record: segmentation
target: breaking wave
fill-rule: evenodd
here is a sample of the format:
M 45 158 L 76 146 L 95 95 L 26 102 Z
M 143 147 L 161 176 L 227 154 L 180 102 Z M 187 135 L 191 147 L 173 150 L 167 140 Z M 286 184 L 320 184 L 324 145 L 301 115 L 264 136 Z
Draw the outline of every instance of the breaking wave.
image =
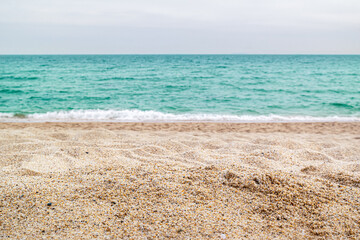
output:
M 62 122 L 90 121 L 111 122 L 189 122 L 193 121 L 216 122 L 326 122 L 349 121 L 360 121 L 360 116 L 329 116 L 325 117 L 303 116 L 284 116 L 272 114 L 268 115 L 232 115 L 210 114 L 177 114 L 165 113 L 154 111 L 128 110 L 72 110 L 70 111 L 64 111 L 30 114 L 26 115 L 21 113 L 0 113 L 0 121 L 5 122 L 19 122 L 23 121 L 30 122 L 43 122 L 47 121 Z

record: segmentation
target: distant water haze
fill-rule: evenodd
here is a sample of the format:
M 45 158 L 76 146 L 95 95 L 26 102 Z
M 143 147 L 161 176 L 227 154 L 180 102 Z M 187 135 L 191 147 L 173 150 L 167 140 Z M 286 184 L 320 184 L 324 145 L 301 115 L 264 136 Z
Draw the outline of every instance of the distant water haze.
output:
M 105 121 L 239 121 L 356 121 L 360 121 L 360 55 L 14 55 L 12 56 L 0 56 L 0 121 L 96 120 Z

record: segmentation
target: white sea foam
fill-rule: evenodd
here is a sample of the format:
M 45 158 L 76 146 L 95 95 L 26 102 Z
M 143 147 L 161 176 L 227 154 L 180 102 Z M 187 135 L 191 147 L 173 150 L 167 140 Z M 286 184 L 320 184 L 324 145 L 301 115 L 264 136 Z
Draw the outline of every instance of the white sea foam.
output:
M 92 121 L 115 122 L 175 122 L 194 121 L 217 122 L 324 122 L 355 121 L 360 121 L 360 116 L 332 116 L 324 117 L 302 116 L 288 116 L 272 115 L 274 114 L 257 116 L 249 115 L 231 115 L 209 114 L 177 114 L 165 113 L 154 111 L 126 110 L 72 110 L 70 111 L 65 111 L 42 113 L 29 114 L 29 115 L 20 118 L 13 114 L 5 113 L 0 113 L 0 121 L 5 122 L 43 122 L 48 121 L 61 122 Z
M 0 120 L 4 119 L 13 118 L 14 116 L 14 114 L 8 113 L 0 113 Z

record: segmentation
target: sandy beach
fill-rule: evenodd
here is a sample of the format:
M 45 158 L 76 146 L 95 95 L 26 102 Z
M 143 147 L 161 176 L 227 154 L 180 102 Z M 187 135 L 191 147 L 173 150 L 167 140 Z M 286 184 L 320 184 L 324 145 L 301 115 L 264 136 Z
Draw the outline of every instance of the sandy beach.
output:
M 94 122 L 74 123 L 0 123 L 0 239 L 221 239 L 360 239 L 360 122 L 318 123 L 109 123 Z

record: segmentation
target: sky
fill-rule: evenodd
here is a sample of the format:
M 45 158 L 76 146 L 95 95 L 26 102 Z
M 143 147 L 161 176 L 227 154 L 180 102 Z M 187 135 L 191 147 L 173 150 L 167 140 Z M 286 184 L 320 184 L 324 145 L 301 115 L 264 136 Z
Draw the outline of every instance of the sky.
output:
M 0 0 L 0 54 L 360 54 L 360 0 L 355 0 L 30 0 Z

